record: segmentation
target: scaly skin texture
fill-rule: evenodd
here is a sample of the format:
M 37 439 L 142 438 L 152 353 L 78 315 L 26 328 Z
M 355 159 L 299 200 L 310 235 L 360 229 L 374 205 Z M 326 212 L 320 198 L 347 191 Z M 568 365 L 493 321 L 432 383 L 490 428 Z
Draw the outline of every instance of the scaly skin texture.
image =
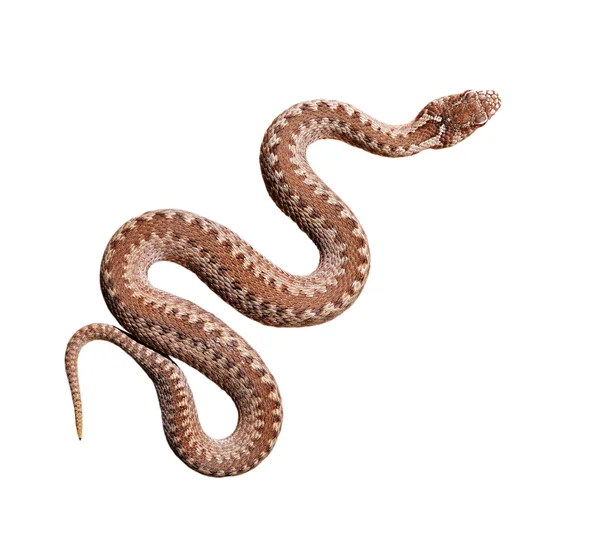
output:
M 192 469 L 212 477 L 241 474 L 257 466 L 272 450 L 280 431 L 282 420 L 281 399 L 275 380 L 259 356 L 242 337 L 215 316 L 189 301 L 153 287 L 148 280 L 148 269 L 156 261 L 173 261 L 192 271 L 218 295 L 242 313 L 266 325 L 294 327 L 320 324 L 337 316 L 355 301 L 366 281 L 370 265 L 368 241 L 362 227 L 348 206 L 316 176 L 305 158 L 308 145 L 320 139 L 337 139 L 380 156 L 407 157 L 429 148 L 445 148 L 462 141 L 490 119 L 500 107 L 500 99 L 494 91 L 466 92 L 432 101 L 408 125 L 385 125 L 345 103 L 320 100 L 296 104 L 276 118 L 265 134 L 260 153 L 261 170 L 270 197 L 309 236 L 321 253 L 318 268 L 307 276 L 291 275 L 271 262 L 226 227 L 186 211 L 163 210 L 146 213 L 124 224 L 108 243 L 101 266 L 101 290 L 111 312 L 128 333 L 107 324 L 91 324 L 78 331 L 67 345 L 66 368 L 73 398 L 78 433 L 81 438 L 82 414 L 77 369 L 78 352 L 91 340 L 108 340 L 128 352 L 150 377 L 157 390 L 166 438 L 176 455 Z M 204 374 L 228 393 L 237 407 L 239 418 L 236 429 L 227 439 L 212 439 L 202 430 L 187 379 L 170 357 L 181 360 Z

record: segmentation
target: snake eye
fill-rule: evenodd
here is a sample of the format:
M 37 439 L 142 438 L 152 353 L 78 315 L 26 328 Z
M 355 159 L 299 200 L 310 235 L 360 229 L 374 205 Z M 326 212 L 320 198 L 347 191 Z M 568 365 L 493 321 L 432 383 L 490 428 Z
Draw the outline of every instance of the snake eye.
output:
M 483 126 L 488 120 L 488 116 L 485 112 L 481 112 L 481 114 L 476 116 L 473 120 L 473 124 L 476 126 Z
M 475 98 L 477 94 L 476 92 L 471 90 L 468 90 L 463 93 L 463 97 L 469 99 Z

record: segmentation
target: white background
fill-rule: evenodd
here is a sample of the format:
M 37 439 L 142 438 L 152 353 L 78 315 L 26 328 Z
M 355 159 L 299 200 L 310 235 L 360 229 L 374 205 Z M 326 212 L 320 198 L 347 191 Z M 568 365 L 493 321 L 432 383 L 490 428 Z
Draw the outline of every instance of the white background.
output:
M 600 536 L 600 229 L 598 161 L 598 45 L 596 19 L 580 2 L 277 2 L 46 2 L 6 1 L 0 7 L 0 174 L 2 193 L 1 509 L 0 536 L 4 539 L 208 539 L 597 540 Z M 97 272 L 106 241 L 124 221 L 151 208 L 184 208 L 227 225 L 288 271 L 307 274 L 317 263 L 317 250 L 267 197 L 258 168 L 258 147 L 269 122 L 292 103 L 315 98 L 341 99 L 388 123 L 407 123 L 430 99 L 468 89 L 497 89 L 504 103 L 487 127 L 457 147 L 404 160 L 386 160 L 332 141 L 316 143 L 308 152 L 313 168 L 355 210 L 371 240 L 372 271 L 362 296 L 346 314 L 323 326 L 305 329 L 266 328 L 233 311 L 186 270 L 159 263 L 150 273 L 155 285 L 191 299 L 225 319 L 256 348 L 277 378 L 284 400 L 284 428 L 272 455 L 253 472 L 233 479 L 207 479 L 184 466 L 166 445 L 153 385 L 131 359 L 110 344 L 92 343 L 82 353 L 80 368 L 85 420 L 83 442 L 78 442 L 63 362 L 65 344 L 75 329 L 90 322 L 114 322 L 101 297 Z M 227 396 L 186 366 L 204 427 L 213 436 L 226 436 L 235 426 L 237 412 Z

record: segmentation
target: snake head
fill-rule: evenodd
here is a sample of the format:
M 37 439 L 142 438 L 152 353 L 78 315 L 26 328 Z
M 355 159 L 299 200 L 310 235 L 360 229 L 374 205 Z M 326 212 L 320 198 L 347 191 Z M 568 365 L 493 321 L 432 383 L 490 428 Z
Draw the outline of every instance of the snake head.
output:
M 452 146 L 465 139 L 482 126 L 500 109 L 501 101 L 499 95 L 494 91 L 475 91 L 469 90 L 459 94 L 447 96 L 433 101 L 423 110 L 434 115 L 439 124 L 439 144 L 434 148 L 443 148 Z

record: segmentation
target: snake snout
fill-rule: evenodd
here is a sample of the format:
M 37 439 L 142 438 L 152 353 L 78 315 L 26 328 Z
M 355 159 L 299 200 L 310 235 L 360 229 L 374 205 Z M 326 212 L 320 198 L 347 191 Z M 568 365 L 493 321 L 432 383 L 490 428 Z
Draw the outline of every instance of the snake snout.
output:
M 497 112 L 501 105 L 501 100 L 499 96 L 495 91 L 491 90 L 484 91 L 479 91 L 476 93 L 479 104 L 480 103 L 482 111 L 485 116 L 485 120 L 483 116 L 479 119 L 481 121 L 481 125 L 485 124 L 493 115 Z

